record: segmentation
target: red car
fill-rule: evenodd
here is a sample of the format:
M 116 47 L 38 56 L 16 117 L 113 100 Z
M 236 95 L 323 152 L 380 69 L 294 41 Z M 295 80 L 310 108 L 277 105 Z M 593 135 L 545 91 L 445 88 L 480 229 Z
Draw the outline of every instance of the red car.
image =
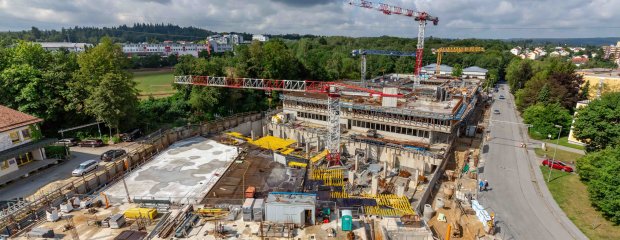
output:
M 568 172 L 573 172 L 573 168 L 567 165 L 567 164 L 557 160 L 551 161 L 553 160 L 546 159 L 542 161 L 542 165 L 545 166 L 551 166 L 553 169 L 560 170 Z

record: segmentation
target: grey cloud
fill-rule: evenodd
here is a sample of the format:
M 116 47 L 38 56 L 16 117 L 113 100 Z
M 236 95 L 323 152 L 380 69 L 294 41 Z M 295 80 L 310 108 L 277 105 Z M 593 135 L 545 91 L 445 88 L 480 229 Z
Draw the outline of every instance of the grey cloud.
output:
M 416 37 L 417 25 L 411 18 L 385 15 L 378 11 L 351 6 L 340 0 L 207 0 L 91 0 L 69 1 L 31 0 L 0 0 L 0 31 L 29 29 L 31 25 L 44 29 L 78 26 L 113 26 L 138 22 L 167 23 L 206 28 L 213 31 L 261 33 L 291 33 L 325 35 L 368 36 L 388 35 L 406 37 Z M 459 38 L 568 37 L 591 37 L 617 35 L 617 33 L 603 27 L 620 21 L 620 1 L 600 0 L 584 1 L 580 0 L 388 0 L 391 4 L 428 12 L 440 18 L 439 26 L 428 25 L 427 32 L 428 36 Z M 549 28 L 544 30 L 531 29 L 540 27 Z
M 325 4 L 339 2 L 336 0 L 271 0 L 274 2 L 282 3 L 286 5 L 297 7 L 305 7 L 319 5 L 323 5 Z

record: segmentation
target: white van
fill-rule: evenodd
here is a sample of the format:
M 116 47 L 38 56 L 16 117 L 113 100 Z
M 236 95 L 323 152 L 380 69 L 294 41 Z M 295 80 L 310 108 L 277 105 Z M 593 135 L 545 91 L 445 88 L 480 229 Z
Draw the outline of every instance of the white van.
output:
M 82 176 L 87 173 L 98 168 L 98 162 L 95 160 L 89 160 L 80 164 L 72 173 L 73 176 Z

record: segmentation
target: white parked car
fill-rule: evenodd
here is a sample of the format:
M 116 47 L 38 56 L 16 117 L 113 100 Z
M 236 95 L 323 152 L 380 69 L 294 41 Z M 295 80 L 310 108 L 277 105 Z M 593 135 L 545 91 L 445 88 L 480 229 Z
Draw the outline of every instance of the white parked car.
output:
M 98 162 L 95 160 L 89 160 L 80 164 L 76 169 L 72 171 L 72 175 L 75 176 L 82 176 L 87 173 L 98 168 Z

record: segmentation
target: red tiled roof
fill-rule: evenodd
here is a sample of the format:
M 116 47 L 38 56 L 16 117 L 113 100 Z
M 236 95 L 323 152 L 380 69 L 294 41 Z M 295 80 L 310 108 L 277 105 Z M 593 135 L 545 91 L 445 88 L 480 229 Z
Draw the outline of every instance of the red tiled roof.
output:
M 2 105 L 0 105 L 0 132 L 3 132 L 12 129 L 25 126 L 43 121 L 42 119 L 38 118 L 22 112 L 17 111 Z

